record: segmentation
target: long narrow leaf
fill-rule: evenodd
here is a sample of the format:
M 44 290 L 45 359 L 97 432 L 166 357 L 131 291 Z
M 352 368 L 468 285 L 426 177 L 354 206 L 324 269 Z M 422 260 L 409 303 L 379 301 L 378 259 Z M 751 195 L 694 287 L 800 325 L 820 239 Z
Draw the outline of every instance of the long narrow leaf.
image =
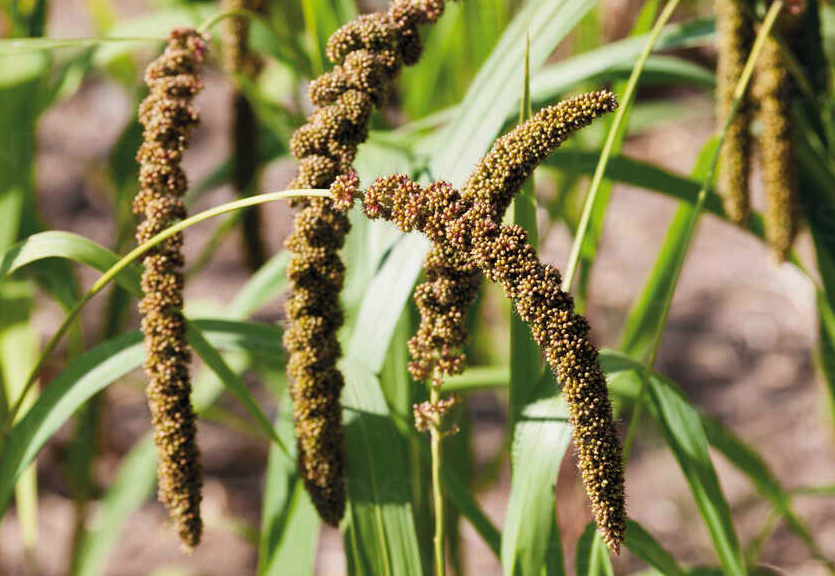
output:
M 362 554 L 357 573 L 379 576 L 421 576 L 423 572 L 419 548 L 411 509 L 408 472 L 409 466 L 376 377 L 361 364 L 347 360 L 341 363 L 346 383 L 343 393 L 347 465 L 347 482 L 350 511 L 350 533 Z
M 13 486 L 25 467 L 31 462 L 43 445 L 62 424 L 68 420 L 77 409 L 93 395 L 124 375 L 140 366 L 146 357 L 141 334 L 137 331 L 119 336 L 96 347 L 74 361 L 51 382 L 28 412 L 12 429 L 3 446 L 4 453 L 0 466 L 0 513 L 4 512 L 8 504 Z M 202 330 L 210 343 L 219 348 L 244 350 L 269 355 L 281 354 L 280 337 L 267 341 L 261 338 L 251 338 L 251 325 L 247 323 L 227 321 L 194 321 L 193 325 Z
M 107 559 L 130 517 L 150 495 L 156 483 L 156 452 L 151 436 L 147 435 L 137 442 L 122 460 L 114 482 L 109 488 L 100 506 L 82 534 L 78 547 L 78 553 L 72 568 L 71 576 L 97 576 L 103 573 Z M 224 388 L 222 384 L 209 369 L 198 373 L 193 382 L 192 401 L 198 416 L 211 407 L 220 396 Z M 249 353 L 239 353 L 232 357 L 230 352 L 227 361 L 235 373 L 241 373 L 250 366 Z M 286 455 L 275 445 L 270 448 L 286 459 Z M 212 342 L 219 346 L 221 338 L 212 338 Z M 253 347 L 246 347 L 250 353 Z
M 720 451 L 732 465 L 746 475 L 756 487 L 759 492 L 771 502 L 775 509 L 785 518 L 790 530 L 798 536 L 817 559 L 825 564 L 831 573 L 835 570 L 833 563 L 826 558 L 811 532 L 795 511 L 790 496 L 783 488 L 778 479 L 774 476 L 760 456 L 717 420 L 703 415 L 701 421 L 710 445 Z
M 659 374 L 653 374 L 649 376 L 648 388 L 659 423 L 690 487 L 698 508 L 707 527 L 724 571 L 731 576 L 744 576 L 746 572 L 743 557 L 731 518 L 730 509 L 722 491 L 708 451 L 708 443 L 699 414 L 673 384 Z
M 261 429 L 285 454 L 289 454 L 287 448 L 277 434 L 269 420 L 260 408 L 257 402 L 238 376 L 226 363 L 221 355 L 199 331 L 192 330 L 189 334 L 189 342 L 196 353 L 217 376 L 228 390 L 242 405 L 250 414 Z
M 510 495 L 502 535 L 502 562 L 504 575 L 539 575 L 548 555 L 556 553 L 558 570 L 547 574 L 563 574 L 560 548 L 549 550 L 553 532 L 558 530 L 555 497 L 555 485 L 560 465 L 571 438 L 571 427 L 569 423 L 567 406 L 563 398 L 555 390 L 553 379 L 549 373 L 543 377 L 537 394 L 539 398 L 526 405 L 516 426 L 512 449 L 513 466 Z
M 16 244 L 4 253 L 0 262 L 0 280 L 9 274 L 31 263 L 47 258 L 64 258 L 90 266 L 101 271 L 107 270 L 119 260 L 119 256 L 109 250 L 82 236 L 73 233 L 60 231 L 49 231 L 35 234 Z M 128 266 L 115 277 L 115 282 L 135 295 L 139 294 L 140 272 L 138 266 Z
M 610 561 L 608 551 L 593 522 L 587 525 L 577 544 L 575 555 L 575 570 L 576 576 L 614 576 L 614 570 Z
M 532 0 L 521 9 L 505 31 L 488 59 L 475 78 L 452 123 L 437 140 L 441 144 L 434 153 L 430 164 L 431 174 L 459 184 L 499 133 L 506 117 L 505 111 L 509 105 L 518 101 L 518 87 L 521 83 L 522 71 L 519 64 L 522 60 L 526 34 L 530 34 L 530 69 L 532 74 L 541 67 L 559 43 L 594 5 L 596 0 Z
M 258 576 L 277 576 L 290 573 L 305 576 L 313 574 L 316 549 L 321 522 L 301 480 L 298 476 L 294 457 L 290 458 L 274 445 L 270 451 L 265 483 L 261 530 L 258 549 Z M 280 399 L 281 409 L 276 425 L 279 435 L 287 445 L 294 446 L 293 421 L 289 395 L 285 394 Z
M 638 523 L 630 519 L 627 523 L 627 529 L 624 544 L 632 553 L 655 568 L 662 574 L 666 576 L 686 576 L 687 572 L 682 569 L 671 555 Z

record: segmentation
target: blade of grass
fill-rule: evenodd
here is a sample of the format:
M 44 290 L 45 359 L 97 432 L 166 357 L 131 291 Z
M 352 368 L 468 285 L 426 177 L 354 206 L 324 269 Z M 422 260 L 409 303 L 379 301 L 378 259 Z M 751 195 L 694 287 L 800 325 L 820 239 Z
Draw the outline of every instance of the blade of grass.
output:
M 281 251 L 265 263 L 259 270 L 255 272 L 238 292 L 232 302 L 230 308 L 230 316 L 237 318 L 245 318 L 264 306 L 267 302 L 285 290 L 288 284 L 286 273 L 290 258 L 288 251 Z
M 140 367 L 145 357 L 141 334 L 136 331 L 119 336 L 100 345 L 74 360 L 46 388 L 32 407 L 11 430 L 3 443 L 3 458 L 0 462 L 0 516 L 6 510 L 14 483 L 43 445 L 72 414 L 93 395 L 132 370 Z M 189 324 L 201 330 L 212 345 L 222 349 L 241 350 L 273 357 L 284 353 L 279 332 L 276 328 L 226 320 L 196 320 Z M 272 336 L 267 337 L 267 330 L 273 330 Z
M 61 231 L 48 231 L 31 235 L 6 251 L 0 261 L 0 280 L 20 269 L 39 260 L 47 258 L 64 258 L 87 265 L 101 271 L 107 270 L 118 262 L 120 256 L 84 237 L 73 233 Z M 114 278 L 117 283 L 134 295 L 140 295 L 140 268 L 135 265 L 130 265 L 119 271 Z
M 614 576 L 614 570 L 610 561 L 608 551 L 593 522 L 587 525 L 578 541 L 575 554 L 575 572 L 576 576 Z
M 441 177 L 455 184 L 461 181 L 493 141 L 504 123 L 506 106 L 518 101 L 518 80 L 523 72 L 519 68 L 520 55 L 526 34 L 530 32 L 530 69 L 532 74 L 539 69 L 558 44 L 594 5 L 595 0 L 532 0 L 523 7 L 509 24 L 471 85 L 452 122 L 438 139 L 440 145 L 435 151 L 430 162 L 431 173 L 436 177 Z
M 681 467 L 712 540 L 724 572 L 731 576 L 744 576 L 746 572 L 743 555 L 732 523 L 730 509 L 722 491 L 708 451 L 708 442 L 699 414 L 673 384 L 655 372 L 647 377 L 649 395 L 666 440 Z
M 656 569 L 665 576 L 686 576 L 687 572 L 681 568 L 672 556 L 636 521 L 628 519 L 624 545 L 636 556 Z
M 21 397 L 27 375 L 36 361 L 39 353 L 37 335 L 31 322 L 31 314 L 34 303 L 32 287 L 26 282 L 17 282 L 4 285 L 0 291 L 0 361 L 0 392 L 10 402 L 20 400 L 25 410 L 34 404 L 38 390 L 30 390 L 25 398 Z M 14 487 L 16 507 L 21 536 L 25 552 L 26 570 L 34 574 L 39 572 L 37 557 L 38 530 L 37 519 L 38 514 L 37 473 L 34 462 L 21 473 Z
M 277 576 L 290 573 L 305 576 L 314 574 L 317 545 L 321 522 L 297 473 L 295 462 L 295 448 L 289 460 L 283 453 L 272 447 L 269 456 L 262 510 L 262 519 L 258 550 L 258 566 L 256 572 L 257 576 Z M 289 394 L 282 394 L 279 399 L 280 411 L 276 424 L 277 432 L 288 446 L 294 446 L 293 419 Z
M 378 273 L 367 287 L 347 349 L 347 356 L 363 364 L 376 374 L 381 368 L 393 333 L 402 310 L 411 294 L 429 244 L 427 240 L 421 236 L 402 236 Z M 415 271 L 414 274 L 404 273 L 404 270 Z
M 697 170 L 704 170 L 705 174 L 694 205 L 683 205 L 676 217 L 669 238 L 661 252 L 662 268 L 656 269 L 657 274 L 650 277 L 644 298 L 637 306 L 642 312 L 628 319 L 627 331 L 632 330 L 631 326 L 640 326 L 640 332 L 652 332 L 652 341 L 646 348 L 645 365 L 652 371 L 657 356 L 666 322 L 669 316 L 673 296 L 709 191 L 713 184 L 721 148 L 735 114 L 748 88 L 757 59 L 783 5 L 783 0 L 779 0 L 771 4 L 763 24 L 758 33 L 735 89 L 731 111 L 721 132 L 706 145 L 697 164 Z M 624 454 L 627 461 L 634 441 L 640 415 L 643 405 L 647 382 L 644 378 L 624 444 Z M 660 304 L 654 299 L 653 291 L 660 293 Z M 707 165 L 707 157 L 711 158 L 709 165 L 706 169 L 700 166 Z M 661 311 L 656 315 L 655 310 Z
M 551 547 L 552 534 L 559 531 L 555 498 L 555 485 L 560 465 L 571 438 L 571 427 L 568 421 L 567 405 L 559 393 L 554 391 L 554 382 L 550 373 L 546 373 L 540 380 L 535 396 L 524 408 L 516 427 L 511 450 L 513 467 L 510 493 L 502 535 L 502 559 L 503 573 L 509 576 L 542 574 L 544 565 L 549 564 L 557 571 L 545 571 L 544 574 L 564 574 L 561 546 Z M 546 559 L 553 555 L 557 557 L 546 564 Z
M 92 518 L 80 536 L 76 555 L 70 570 L 71 576 L 97 576 L 103 574 L 107 559 L 130 517 L 150 496 L 156 482 L 156 450 L 150 435 L 146 435 L 134 445 L 121 462 L 114 481 L 109 488 Z M 223 386 L 213 373 L 207 370 L 201 370 L 193 381 L 192 401 L 198 414 L 203 414 L 212 407 L 223 391 Z M 227 359 L 235 373 L 242 373 L 252 363 L 238 355 Z M 282 458 L 286 458 L 277 446 L 271 446 L 271 452 L 282 454 Z
M 133 250 L 108 269 L 82 297 L 70 311 L 55 333 L 46 344 L 39 360 L 29 377 L 24 388 L 27 392 L 33 384 L 46 359 L 53 353 L 62 336 L 72 324 L 79 313 L 89 300 L 106 286 L 125 269 L 132 265 L 134 261 L 147 251 L 162 241 L 193 225 L 214 217 L 255 205 L 300 196 L 312 196 L 327 197 L 328 192 L 321 190 L 291 190 L 264 194 L 235 201 L 212 208 L 180 221 L 161 232 Z M 19 403 L 10 408 L 10 413 L 13 417 L 19 408 Z
M 512 305 L 509 336 L 510 362 L 509 411 L 509 430 L 512 438 L 516 419 L 528 401 L 540 380 L 542 369 L 542 358 L 539 348 L 533 339 L 526 323 L 520 319 Z M 535 249 L 538 245 L 538 231 L 536 217 L 537 203 L 533 176 L 525 183 L 511 205 L 511 221 L 526 231 L 528 235 L 528 241 Z M 530 40 L 528 36 L 524 60 L 524 69 L 523 86 L 519 119 L 519 124 L 524 123 L 531 116 L 530 95 Z
M 357 567 L 358 573 L 378 576 L 422 576 L 423 570 L 410 501 L 408 461 L 401 445 L 397 440 L 397 431 L 391 419 L 377 378 L 361 364 L 345 359 L 341 364 L 346 383 L 342 396 L 345 426 L 347 469 L 346 481 L 349 495 L 350 529 L 362 554 L 363 564 Z
M 253 418 L 258 426 L 289 459 L 289 452 L 286 446 L 279 437 L 269 420 L 260 408 L 257 402 L 245 385 L 230 367 L 226 363 L 221 355 L 199 331 L 191 331 L 189 338 L 190 345 L 207 366 L 220 378 L 226 388 L 241 404 Z
M 625 90 L 603 147 L 598 165 L 589 188 L 580 222 L 562 283 L 563 290 L 570 292 L 589 229 L 608 161 L 618 142 L 622 137 L 621 131 L 633 102 L 638 83 L 645 64 L 663 28 L 671 16 L 680 0 L 669 0 L 657 20 L 636 63 Z
M 825 380 L 830 417 L 835 424 L 835 315 L 825 294 L 819 291 L 816 298 L 818 314 L 818 335 L 819 339 L 817 359 Z
M 637 62 L 631 69 L 628 83 L 618 82 L 613 89 L 614 94 L 623 94 L 623 118 L 607 117 L 604 121 L 607 133 L 607 139 L 612 138 L 610 154 L 619 152 L 629 127 L 629 118 L 634 102 L 634 90 L 638 81 L 643 75 L 658 36 L 664 25 L 660 18 L 653 29 L 653 22 L 656 18 L 660 0 L 652 0 L 643 4 L 630 33 L 632 37 L 650 32 L 648 43 Z M 581 246 L 578 265 L 579 275 L 578 286 L 575 292 L 575 305 L 580 313 L 585 309 L 592 268 L 602 233 L 604 220 L 611 195 L 612 187 L 610 179 L 597 181 L 598 188 L 594 189 L 594 179 L 588 193 L 595 195 L 595 201 L 591 209 L 587 232 Z M 604 163 L 604 168 L 596 168 L 594 176 L 605 174 L 605 162 L 602 153 L 600 162 Z M 581 217 L 577 232 L 583 232 L 583 221 L 584 213 Z M 605 154 L 607 140 L 603 148 Z
M 680 263 L 685 259 L 693 232 L 694 220 L 698 205 L 698 200 L 696 204 L 682 203 L 673 218 L 650 275 L 640 297 L 634 304 L 627 317 L 621 336 L 620 346 L 623 351 L 634 358 L 649 358 L 657 336 L 660 319 L 664 317 L 665 303 L 669 301 L 677 283 Z M 703 180 L 708 174 L 711 162 L 719 150 L 717 141 L 713 139 L 702 149 L 693 171 L 693 180 Z
M 0 55 L 16 55 L 29 52 L 37 52 L 43 50 L 53 50 L 63 48 L 72 48 L 95 47 L 103 44 L 114 43 L 158 43 L 166 41 L 164 37 L 105 37 L 101 38 L 64 38 L 60 39 L 42 38 L 32 38 L 0 39 Z
M 532 75 L 531 90 L 533 103 L 537 107 L 550 103 L 555 99 L 585 83 L 611 78 L 610 71 L 628 66 L 631 72 L 633 62 L 646 42 L 646 35 L 610 43 L 595 49 L 544 67 Z M 705 45 L 712 43 L 715 37 L 714 19 L 703 19 L 668 26 L 662 31 L 656 44 L 656 50 L 667 50 Z M 459 105 L 437 112 L 402 127 L 398 131 L 406 133 L 425 130 L 451 122 L 460 112 Z M 517 112 L 512 100 L 505 103 L 501 109 L 493 110 L 497 114 L 501 114 L 505 122 L 511 120 Z M 432 135 L 419 146 L 421 151 L 433 152 L 439 137 Z M 645 71 L 646 75 L 654 65 L 653 59 L 649 59 Z
M 77 547 L 70 573 L 74 576 L 94 576 L 102 574 L 108 553 L 115 543 L 128 516 L 144 501 L 149 497 L 156 483 L 156 451 L 151 437 L 146 435 L 142 440 L 138 441 L 122 460 L 114 480 L 89 526 L 82 536 Z
M 710 445 L 720 451 L 732 465 L 745 474 L 764 497 L 771 501 L 773 507 L 786 521 L 790 530 L 798 536 L 815 558 L 826 566 L 831 575 L 835 572 L 835 565 L 824 554 L 811 531 L 796 513 L 792 504 L 790 495 L 784 490 L 779 481 L 771 472 L 760 456 L 717 420 L 703 415 L 701 421 Z

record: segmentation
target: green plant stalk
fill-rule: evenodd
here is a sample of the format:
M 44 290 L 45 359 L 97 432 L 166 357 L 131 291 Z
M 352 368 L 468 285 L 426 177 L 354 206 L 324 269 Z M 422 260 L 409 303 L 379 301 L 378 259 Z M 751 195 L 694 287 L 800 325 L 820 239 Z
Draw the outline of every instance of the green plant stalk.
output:
M 318 76 L 324 71 L 325 67 L 322 57 L 322 49 L 319 44 L 316 23 L 316 17 L 314 5 L 310 0 L 301 0 L 304 21 L 307 35 L 312 46 L 311 57 L 314 72 L 314 76 Z
M 211 28 L 216 25 L 221 21 L 227 18 L 234 17 L 244 17 L 253 20 L 259 20 L 270 26 L 263 16 L 251 10 L 243 8 L 236 8 L 230 10 L 224 11 L 217 14 L 206 20 L 197 27 L 197 30 L 201 35 L 206 33 Z
M 563 291 L 570 292 L 579 263 L 584 242 L 589 229 L 592 214 L 609 160 L 614 149 L 619 132 L 634 99 L 637 86 L 647 60 L 652 52 L 662 30 L 681 0 L 670 0 L 658 18 L 634 67 L 628 81 L 620 104 L 604 144 L 598 164 L 592 179 L 566 269 L 562 285 Z
M 445 576 L 445 510 L 441 476 L 442 470 L 442 446 L 443 434 L 439 417 L 430 429 L 431 449 L 432 484 L 435 518 L 435 532 L 433 536 L 435 576 Z M 430 402 L 434 404 L 440 400 L 440 392 L 441 386 L 432 382 L 430 389 Z
M 146 242 L 138 246 L 122 258 L 102 275 L 81 298 L 69 312 L 64 320 L 45 346 L 37 363 L 30 374 L 18 400 L 8 413 L 3 433 L 4 438 L 21 406 L 22 400 L 34 384 L 41 369 L 75 319 L 86 304 L 124 269 L 147 251 L 166 239 L 189 227 L 214 217 L 252 206 L 295 197 L 329 197 L 328 190 L 312 189 L 301 189 L 268 193 L 231 202 L 198 213 L 175 224 L 156 235 Z
M 510 438 L 512 438 L 515 424 L 525 405 L 529 401 L 542 370 L 542 358 L 539 348 L 533 340 L 527 325 L 515 312 L 515 306 L 511 303 L 510 324 L 510 385 L 508 389 L 509 421 Z M 523 228 L 528 234 L 528 242 L 534 247 L 538 247 L 538 232 L 536 216 L 537 202 L 532 174 L 512 202 L 512 221 Z M 529 33 L 526 39 L 523 91 L 520 105 L 519 122 L 520 126 L 531 117 L 530 82 L 530 38 Z
M 591 280 L 592 269 L 599 248 L 605 216 L 611 199 L 613 182 L 609 180 L 601 183 L 597 198 L 591 212 L 589 223 L 589 230 L 580 248 L 580 258 L 578 264 L 578 283 L 574 295 L 576 309 L 583 314 L 588 303 L 588 293 Z M 650 32 L 659 11 L 660 0 L 652 0 L 644 3 L 633 24 L 629 37 L 639 36 Z M 616 134 L 611 154 L 615 156 L 620 153 L 629 127 L 631 104 Z M 618 81 L 613 85 L 612 92 L 619 94 L 625 92 L 627 81 Z M 608 136 L 614 117 L 605 119 L 604 141 Z M 560 194 L 561 202 L 565 201 L 566 194 Z M 563 190 L 569 190 L 567 186 L 563 185 Z M 575 229 L 571 235 L 577 234 Z M 578 178 L 575 173 L 573 177 Z
M 784 0 L 778 0 L 772 3 L 764 19 L 735 90 L 732 108 L 717 142 L 717 148 L 712 159 L 710 167 L 699 191 L 687 229 L 687 244 L 682 254 L 686 256 L 709 191 L 715 176 L 721 149 L 730 126 L 748 88 L 754 69 L 755 64 L 784 4 Z M 649 357 L 646 362 L 647 369 L 652 370 L 656 361 L 662 335 L 670 311 L 673 295 L 683 267 L 685 259 L 683 255 L 676 263 L 671 288 L 665 296 L 660 320 L 657 326 Z
M 721 133 L 707 174 L 698 193 L 686 230 L 687 239 L 685 248 L 682 252 L 682 257 L 677 260 L 670 288 L 665 295 L 661 314 L 645 364 L 648 371 L 652 371 L 657 357 L 664 328 L 670 312 L 673 295 L 682 271 L 685 259 L 709 191 L 715 175 L 721 148 L 730 126 L 750 83 L 755 64 L 784 4 L 784 0 L 776 0 L 770 7 L 764 19 L 735 90 L 732 108 Z M 642 383 L 635 410 L 630 422 L 624 446 L 624 460 L 626 463 L 635 438 L 635 430 L 646 396 L 647 378 L 642 376 Z
M 53 50 L 63 48 L 93 47 L 99 44 L 114 43 L 160 43 L 165 42 L 166 38 L 146 37 L 100 37 L 98 38 L 64 38 L 58 39 L 44 38 L 0 39 L 0 55 L 11 55 L 32 52 L 39 52 L 43 50 Z

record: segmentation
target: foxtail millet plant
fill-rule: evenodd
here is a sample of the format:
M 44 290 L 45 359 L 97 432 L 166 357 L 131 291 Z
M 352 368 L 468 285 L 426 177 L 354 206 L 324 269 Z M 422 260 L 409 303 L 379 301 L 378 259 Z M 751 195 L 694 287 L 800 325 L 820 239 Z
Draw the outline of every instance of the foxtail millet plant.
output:
M 762 130 L 759 139 L 766 199 L 765 215 L 764 213 L 766 238 L 774 258 L 780 263 L 785 260 L 797 234 L 799 225 L 798 202 L 798 177 L 796 172 L 795 137 L 792 125 L 791 106 L 792 79 L 779 42 L 770 36 L 764 44 L 761 56 L 757 64 L 756 91 L 760 101 L 760 115 Z M 802 19 L 802 6 L 798 3 L 782 11 L 775 28 L 786 40 L 790 41 L 796 33 Z
M 518 315 L 529 325 L 532 335 L 561 384 L 567 402 L 583 480 L 597 524 L 607 545 L 617 553 L 624 536 L 626 521 L 621 445 L 617 435 L 604 374 L 599 365 L 597 350 L 591 341 L 589 323 L 575 311 L 572 297 L 561 289 L 561 274 L 553 267 L 542 263 L 523 229 L 514 225 L 503 227 L 496 217 L 498 207 L 509 201 L 504 193 L 520 185 L 538 163 L 574 129 L 587 124 L 591 119 L 615 108 L 617 102 L 609 92 L 598 92 L 581 99 L 579 106 L 558 105 L 542 111 L 516 130 L 528 137 L 519 139 L 532 151 L 529 162 L 516 163 L 511 147 L 505 148 L 505 162 L 500 161 L 502 146 L 494 147 L 493 162 L 484 162 L 484 166 L 495 166 L 492 173 L 474 181 L 490 182 L 465 196 L 446 183 L 438 182 L 423 188 L 401 175 L 378 178 L 363 194 L 364 213 L 371 219 L 381 218 L 392 221 L 404 232 L 416 230 L 426 235 L 456 266 L 477 270 L 487 278 L 502 285 L 507 296 L 515 303 Z M 359 194 L 344 185 L 332 190 L 340 208 L 348 207 Z M 550 126 L 550 140 L 543 141 L 537 127 Z M 548 117 L 567 115 L 562 122 L 547 122 Z
M 748 0 L 716 0 L 718 44 L 716 103 L 718 127 L 723 129 L 733 110 L 735 88 L 754 42 L 754 25 L 740 5 Z M 749 132 L 753 113 L 748 94 L 740 103 L 728 128 L 721 151 L 722 163 L 719 179 L 719 190 L 725 211 L 731 221 L 744 226 L 750 213 L 749 179 L 752 143 Z
M 236 88 L 232 95 L 232 139 L 233 149 L 232 182 L 238 196 L 244 197 L 253 192 L 257 177 L 259 161 L 259 133 L 256 115 L 249 100 L 241 90 Z M 263 64 L 259 56 L 249 51 L 249 19 L 241 16 L 233 16 L 226 19 L 221 37 L 225 67 L 231 77 L 240 76 L 252 78 L 257 76 Z M 263 237 L 262 212 L 257 205 L 242 211 L 242 232 L 247 262 L 252 270 L 256 270 L 265 262 L 267 250 Z M 239 9 L 258 11 L 263 7 L 263 0 L 222 0 L 222 10 L 227 12 Z
M 183 313 L 183 236 L 180 232 L 148 251 L 143 260 L 142 288 L 144 296 L 139 305 L 147 355 L 145 370 L 149 381 L 147 389 L 158 456 L 159 496 L 175 522 L 183 547 L 190 550 L 199 543 L 202 531 L 200 509 L 202 480 L 196 436 L 196 417 L 190 401 L 191 386 L 189 368 L 191 353 L 186 341 L 186 323 Z M 163 54 L 147 67 L 144 79 L 151 92 L 140 105 L 139 120 L 144 127 L 143 143 L 136 157 L 140 164 L 140 189 L 134 201 L 133 211 L 144 218 L 135 233 L 140 244 L 187 216 L 181 197 L 187 190 L 187 178 L 181 166 L 182 154 L 188 146 L 191 131 L 198 122 L 198 115 L 191 102 L 202 86 L 196 72 L 207 50 L 205 39 L 192 29 L 178 29 L 171 32 L 169 42 Z
M 348 216 L 334 208 L 330 199 L 312 199 L 294 202 L 302 207 L 295 220 L 294 229 L 286 244 L 291 253 L 289 271 L 292 293 L 287 305 L 288 328 L 285 337 L 285 344 L 290 354 L 288 369 L 290 375 L 298 450 L 299 472 L 319 514 L 326 523 L 336 525 L 344 514 L 345 500 L 343 441 L 339 398 L 345 381 L 336 366 L 342 351 L 336 335 L 344 320 L 338 303 L 343 281 L 344 267 L 338 254 L 349 228 Z M 306 123 L 295 132 L 291 140 L 291 151 L 300 163 L 290 188 L 327 188 L 341 175 L 349 173 L 359 144 L 366 139 L 371 110 L 383 104 L 392 82 L 402 65 L 414 64 L 420 56 L 421 44 L 418 25 L 435 22 L 444 9 L 445 0 L 395 0 L 387 11 L 362 16 L 338 29 L 328 41 L 327 54 L 336 67 L 310 84 L 309 95 L 316 108 Z

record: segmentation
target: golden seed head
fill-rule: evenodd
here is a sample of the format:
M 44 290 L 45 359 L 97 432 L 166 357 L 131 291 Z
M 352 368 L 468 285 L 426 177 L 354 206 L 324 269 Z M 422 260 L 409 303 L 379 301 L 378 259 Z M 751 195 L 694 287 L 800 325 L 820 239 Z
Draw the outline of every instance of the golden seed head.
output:
M 760 101 L 760 118 L 762 125 L 759 141 L 766 198 L 766 206 L 764 215 L 766 238 L 775 261 L 783 263 L 790 251 L 799 228 L 798 200 L 799 196 L 793 124 L 791 114 L 792 82 L 788 67 L 779 44 L 775 39 L 768 37 L 757 62 L 755 89 Z M 798 12 L 784 11 L 779 18 L 777 26 L 786 38 L 792 39 L 798 28 L 802 14 Z
M 720 130 L 724 129 L 733 107 L 735 90 L 754 40 L 754 25 L 739 5 L 735 1 L 716 0 L 718 43 L 717 78 L 716 98 L 717 102 L 717 122 Z M 752 118 L 750 97 L 746 94 L 739 106 L 727 132 L 721 154 L 722 164 L 719 176 L 719 192 L 722 198 L 724 209 L 730 220 L 741 225 L 746 224 L 750 210 L 749 179 L 751 150 L 750 125 Z

